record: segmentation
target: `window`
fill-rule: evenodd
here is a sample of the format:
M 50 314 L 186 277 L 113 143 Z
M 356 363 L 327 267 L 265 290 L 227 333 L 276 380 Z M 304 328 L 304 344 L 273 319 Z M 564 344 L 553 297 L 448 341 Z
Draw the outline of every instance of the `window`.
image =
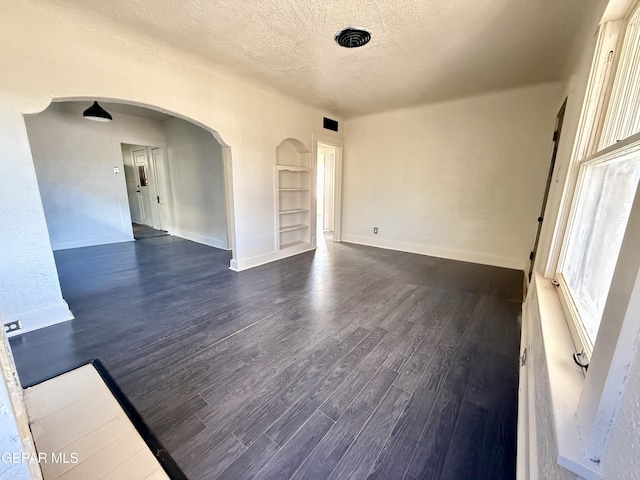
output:
M 603 120 L 603 127 L 599 146 L 599 150 L 609 147 L 622 139 L 626 138 L 640 131 L 640 8 L 636 8 L 634 13 L 630 17 L 627 24 L 616 75 L 614 81 L 607 113 Z
M 608 295 L 616 264 L 640 177 L 640 152 L 634 150 L 625 154 L 617 151 L 611 155 L 602 155 L 583 163 L 576 195 L 573 220 L 565 242 L 563 261 L 559 275 L 564 290 L 569 292 L 568 300 L 572 303 L 573 316 L 577 315 L 576 332 L 579 338 L 580 348 L 591 354 Z
M 626 4 L 636 3 L 625 17 L 601 22 L 582 109 L 561 198 L 556 202 L 558 213 L 544 274 L 557 280 L 557 290 L 550 286 L 555 283 L 537 273 L 530 315 L 534 320 L 538 314 L 550 389 L 551 411 L 556 438 L 558 464 L 581 478 L 602 478 L 604 465 L 617 457 L 605 455 L 609 438 L 616 424 L 627 426 L 628 419 L 618 415 L 624 407 L 626 383 L 633 370 L 640 330 L 640 189 L 638 184 L 640 176 L 640 25 L 639 0 L 624 0 L 605 13 L 609 19 Z M 588 372 L 575 366 L 573 360 L 589 365 Z M 571 360 L 572 348 L 585 355 Z M 573 99 L 570 95 L 568 106 L 570 112 Z M 610 463 L 608 469 L 614 471 L 614 464 Z M 632 440 L 628 451 L 634 450 Z
M 577 177 L 568 225 L 564 237 L 556 277 L 576 349 L 584 352 L 586 361 L 591 357 L 613 277 L 632 206 L 637 193 L 640 176 L 640 109 L 640 8 L 636 7 L 623 24 L 625 29 L 619 50 L 603 41 L 605 34 L 610 35 L 606 24 L 601 27 L 601 39 L 592 70 L 592 90 L 585 103 L 581 135 L 585 144 L 575 149 L 586 157 L 577 161 Z M 614 74 L 609 75 L 615 63 Z M 620 52 L 616 59 L 616 49 Z

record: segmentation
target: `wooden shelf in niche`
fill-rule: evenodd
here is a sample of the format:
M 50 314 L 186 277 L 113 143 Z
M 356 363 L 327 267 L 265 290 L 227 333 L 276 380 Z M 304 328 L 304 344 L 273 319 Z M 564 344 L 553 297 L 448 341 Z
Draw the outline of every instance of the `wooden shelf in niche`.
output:
M 310 246 L 311 204 L 312 175 L 310 154 L 302 142 L 295 139 L 286 139 L 276 149 L 275 183 L 276 199 L 276 216 L 278 243 L 279 250 L 306 245 Z
M 309 225 L 303 224 L 294 224 L 286 226 L 281 226 L 279 231 L 282 232 L 309 228 Z
M 279 214 L 282 215 L 292 214 L 299 213 L 309 212 L 309 210 L 308 209 L 300 208 L 293 208 L 295 209 L 281 210 L 280 209 Z

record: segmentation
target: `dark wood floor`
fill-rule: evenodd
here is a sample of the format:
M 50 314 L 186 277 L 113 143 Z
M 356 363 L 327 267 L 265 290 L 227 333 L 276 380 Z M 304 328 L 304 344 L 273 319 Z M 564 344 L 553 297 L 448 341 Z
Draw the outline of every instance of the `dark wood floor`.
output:
M 227 270 L 229 253 L 173 237 L 157 237 L 130 243 L 55 252 L 63 293 L 77 319 L 10 340 L 23 385 L 28 385 L 93 358 L 99 357 L 190 479 L 342 479 L 346 478 L 407 479 L 515 479 L 516 408 L 522 272 L 346 244 L 328 244 L 318 250 L 238 274 Z

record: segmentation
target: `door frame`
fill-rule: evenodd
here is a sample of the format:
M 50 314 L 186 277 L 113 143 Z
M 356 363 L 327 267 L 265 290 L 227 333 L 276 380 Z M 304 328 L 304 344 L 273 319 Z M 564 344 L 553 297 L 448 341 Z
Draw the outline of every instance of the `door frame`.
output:
M 133 162 L 134 172 L 137 184 L 137 198 L 141 212 L 141 224 L 157 229 L 158 208 L 154 204 L 153 199 L 154 195 L 155 181 L 153 177 L 154 172 L 150 163 L 149 151 L 150 147 L 139 145 L 131 145 L 132 149 L 130 150 Z M 139 168 L 142 165 L 137 162 L 139 162 L 140 157 L 144 157 L 144 167 L 146 168 L 147 184 L 143 186 Z M 149 204 L 148 210 L 145 204 L 145 196 L 148 198 Z M 147 187 L 147 193 L 143 195 L 143 187 Z
M 322 183 L 323 187 L 323 220 L 322 225 L 323 231 L 330 231 L 333 236 L 334 228 L 334 221 L 335 187 L 334 183 L 335 179 L 335 147 L 334 149 L 334 153 L 330 155 L 325 154 L 323 160 L 323 174 L 324 178 Z M 327 195 L 327 178 L 330 178 L 330 186 L 329 195 Z M 327 161 L 329 157 L 332 161 Z
M 334 226 L 333 235 L 333 241 L 342 242 L 342 203 L 343 159 L 344 139 L 314 133 L 312 136 L 312 150 L 311 155 L 313 175 L 312 190 L 312 215 L 314 219 L 317 214 L 317 166 L 318 144 L 324 144 L 335 148 L 334 175 L 334 194 L 333 217 Z M 317 222 L 313 221 L 311 226 L 311 240 L 313 248 L 317 248 Z
M 216 140 L 221 146 L 225 196 L 225 203 L 227 227 L 227 243 L 232 255 L 232 260 L 234 262 L 236 253 L 235 222 L 235 209 L 233 189 L 233 168 L 231 147 L 227 145 L 216 135 L 211 132 Z
M 547 204 L 554 173 L 557 155 L 563 123 L 565 115 L 568 98 L 565 98 L 561 107 L 556 116 L 556 122 L 552 139 L 553 145 L 547 177 L 539 217 L 538 215 L 536 233 L 531 251 L 529 257 L 528 273 L 526 279 L 525 286 L 531 282 L 541 235 L 542 225 L 546 211 Z
M 127 196 L 131 219 L 131 223 L 142 223 L 140 200 L 137 194 L 138 174 L 133 167 L 130 174 L 127 173 L 127 168 L 125 164 L 125 159 L 132 156 L 132 151 L 129 144 L 125 149 L 125 144 L 121 144 L 121 148 L 123 157 L 123 167 L 122 172 L 124 177 L 127 190 Z M 132 182 L 135 186 L 134 191 L 130 191 L 130 185 Z M 133 218 L 134 210 L 137 210 L 137 215 L 136 219 Z
M 123 181 L 118 182 L 118 196 L 120 202 L 126 202 L 126 209 L 127 215 L 122 215 L 123 230 L 129 229 L 133 238 L 133 228 L 128 206 L 128 197 L 126 187 L 126 180 L 124 180 L 124 160 L 122 152 L 122 144 L 136 145 L 146 149 L 148 154 L 150 148 L 161 148 L 165 165 L 165 170 L 168 176 L 167 196 L 169 216 L 166 230 L 171 235 L 174 228 L 174 219 L 173 200 L 170 173 L 168 162 L 167 142 L 152 139 L 120 135 L 111 135 L 111 140 L 113 153 L 113 157 L 119 160 Z M 157 198 L 157 192 L 155 184 L 156 173 L 152 162 L 148 160 L 149 174 L 154 176 L 153 187 L 151 193 L 153 198 Z M 121 208 L 122 212 L 126 211 Z

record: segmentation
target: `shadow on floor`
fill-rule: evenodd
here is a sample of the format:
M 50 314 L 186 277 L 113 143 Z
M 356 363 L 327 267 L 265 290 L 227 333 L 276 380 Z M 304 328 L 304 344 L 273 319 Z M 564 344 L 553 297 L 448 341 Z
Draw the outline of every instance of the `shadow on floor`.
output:
M 168 232 L 164 230 L 158 230 L 146 225 L 136 224 L 138 223 L 132 223 L 133 229 L 134 239 L 141 239 L 157 237 L 164 236 L 168 235 Z

